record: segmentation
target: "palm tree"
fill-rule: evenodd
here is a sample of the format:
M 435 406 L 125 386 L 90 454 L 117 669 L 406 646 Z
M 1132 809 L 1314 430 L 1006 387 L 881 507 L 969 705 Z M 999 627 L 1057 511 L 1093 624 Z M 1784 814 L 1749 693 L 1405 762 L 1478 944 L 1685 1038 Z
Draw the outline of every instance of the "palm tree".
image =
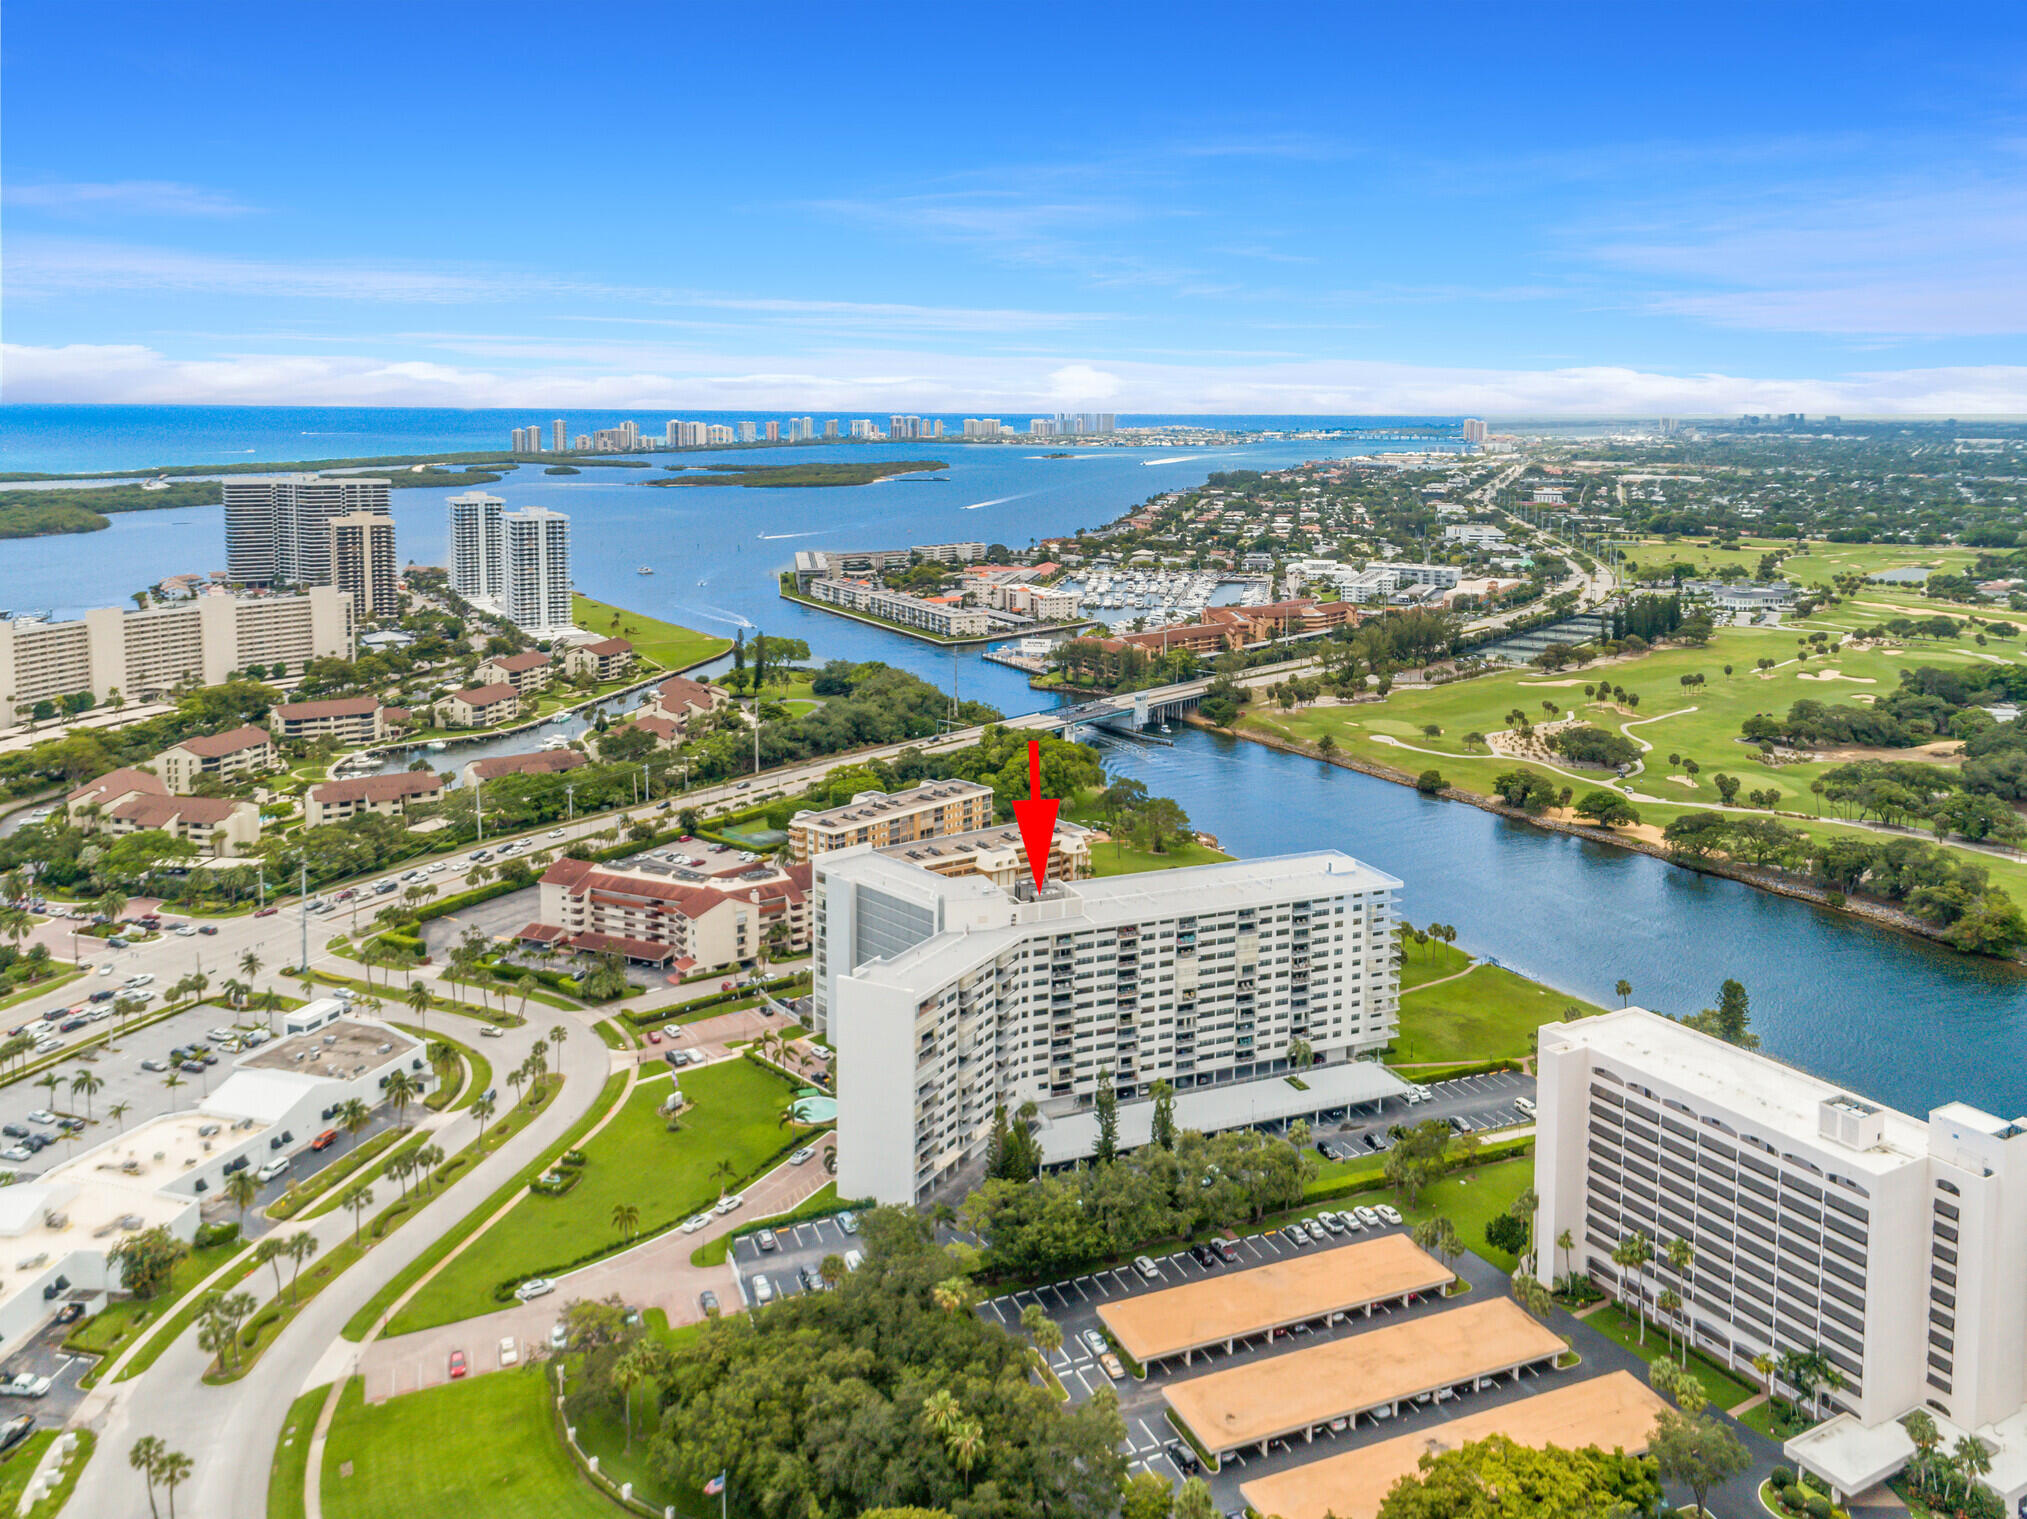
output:
M 252 1259 L 256 1270 L 261 1263 L 271 1265 L 276 1283 L 275 1299 L 279 1300 L 284 1290 L 279 1263 L 289 1255 L 289 1244 L 281 1236 L 271 1233 L 262 1238 L 256 1245 Z
M 263 962 L 255 950 L 249 948 L 241 957 L 238 963 L 238 968 L 249 983 L 255 979 L 263 968 Z
M 1672 1342 L 1675 1338 L 1677 1326 L 1676 1321 L 1684 1304 L 1682 1298 L 1673 1288 L 1663 1287 L 1656 1299 L 1657 1317 L 1668 1320 L 1667 1334 Z M 1686 1326 L 1684 1326 L 1684 1348 L 1686 1364 Z
M 848 1272 L 842 1257 L 834 1252 L 825 1255 L 819 1264 L 818 1275 L 827 1288 L 835 1289 Z
M 109 887 L 98 897 L 93 905 L 97 913 L 103 916 L 111 922 L 117 923 L 129 903 L 127 896 L 116 887 Z
M 737 1174 L 734 1164 L 727 1158 L 720 1157 L 713 1169 L 713 1177 L 720 1184 L 720 1200 L 726 1195 Z
M 506 1078 L 515 1091 L 515 1103 L 519 1102 L 522 1088 L 529 1078 L 529 1065 L 525 1060 L 522 1064 L 509 1071 Z
M 1982 1441 L 1975 1436 L 1966 1435 L 1960 1437 L 1952 1448 L 1951 1455 L 1952 1463 L 1964 1477 L 1966 1489 L 1965 1498 L 1969 1498 L 1971 1489 L 1979 1479 L 1991 1471 L 1990 1453 Z
M 1554 1299 L 1548 1288 L 1531 1273 L 1517 1271 L 1511 1280 L 1514 1300 L 1530 1315 L 1545 1322 L 1554 1310 Z
M 91 1100 L 94 1094 L 103 1088 L 105 1082 L 89 1070 L 80 1070 L 71 1079 L 69 1085 L 73 1097 L 80 1095 L 84 1097 L 87 1113 L 87 1121 L 91 1120 Z
M 1560 1252 L 1565 1265 L 1574 1246 L 1573 1232 L 1567 1228 L 1559 1233 L 1555 1241 L 1556 1249 Z M 1562 1275 L 1567 1276 L 1567 1270 Z
M 49 1071 L 35 1081 L 34 1085 L 45 1089 L 50 1093 L 49 1106 L 54 1107 L 57 1101 L 56 1094 L 65 1084 L 63 1078 L 54 1071 Z
M 1687 1240 L 1680 1237 L 1672 1237 L 1666 1246 L 1665 1256 L 1669 1266 L 1681 1284 L 1680 1293 L 1676 1299 L 1676 1306 L 1682 1313 L 1682 1364 L 1686 1367 L 1689 1334 L 1691 1327 L 1685 1302 L 1690 1292 L 1691 1274 L 1695 1256 L 1694 1248 Z
M 963 1412 L 954 1395 L 946 1388 L 940 1388 L 926 1399 L 921 1410 L 924 1422 L 931 1432 L 940 1436 L 945 1435 L 962 1420 Z
M 373 1204 L 374 1196 L 372 1189 L 362 1181 L 347 1187 L 339 1199 L 339 1205 L 349 1209 L 354 1213 L 355 1227 L 354 1241 L 355 1247 L 360 1241 L 361 1217 L 363 1210 Z
M 363 1099 L 355 1097 L 347 1100 L 341 1105 L 337 1116 L 339 1123 L 353 1137 L 371 1122 L 371 1113 Z
M 560 1054 L 568 1033 L 567 1027 L 559 1023 L 552 1026 L 548 1032 L 548 1042 L 555 1049 L 560 1063 Z
M 393 1107 L 397 1125 L 403 1124 L 406 1107 L 418 1097 L 420 1090 L 413 1076 L 407 1070 L 396 1070 L 387 1077 L 385 1089 L 387 1099 Z
M 1761 1378 L 1763 1392 L 1770 1403 L 1773 1398 L 1773 1378 L 1779 1364 L 1771 1354 L 1761 1353 L 1753 1357 L 1750 1363 L 1753 1369 Z
M 970 1296 L 968 1279 L 960 1276 L 953 1276 L 937 1283 L 931 1289 L 931 1300 L 939 1310 L 955 1314 L 963 1311 L 968 1307 Z
M 433 999 L 426 982 L 418 978 L 411 978 L 405 997 L 406 1004 L 418 1017 L 425 1035 L 427 1034 L 426 1018 Z
M 231 1007 L 242 1008 L 252 989 L 249 984 L 236 978 L 229 978 L 221 983 L 221 989 Z
M 486 1124 L 494 1115 L 496 1110 L 494 1100 L 481 1095 L 471 1105 L 472 1114 L 479 1124 L 478 1151 L 481 1157 L 484 1153 Z
M 631 1434 L 631 1408 L 634 1391 L 639 1385 L 652 1379 L 657 1370 L 655 1351 L 649 1341 L 640 1341 L 631 1346 L 620 1356 L 611 1373 L 612 1383 L 621 1390 L 625 1425 L 625 1448 L 630 1448 Z
M 161 1456 L 154 1472 L 155 1477 L 163 1483 L 169 1497 L 169 1519 L 175 1519 L 175 1502 L 174 1495 L 176 1488 L 189 1478 L 193 1470 L 193 1462 L 187 1454 L 176 1451 L 166 1451 Z
M 1632 984 L 1629 980 L 1622 978 L 1616 982 L 1615 989 L 1616 994 L 1620 996 L 1622 1007 L 1628 1004 L 1632 990 Z
M 132 1109 L 132 1103 L 121 1101 L 109 1105 L 108 1114 L 116 1123 L 119 1132 L 123 1132 L 123 1118 Z
M 223 1189 L 225 1197 L 237 1207 L 242 1235 L 247 1211 L 257 1199 L 260 1186 L 250 1169 L 240 1169 L 226 1180 Z
M 1644 1346 L 1644 1269 L 1653 1257 L 1652 1243 L 1645 1235 L 1636 1232 L 1624 1236 L 1612 1252 L 1612 1259 L 1621 1269 L 1623 1291 L 1622 1305 L 1628 1293 L 1632 1296 L 1639 1321 L 1639 1343 Z
M 640 1210 L 638 1206 L 629 1202 L 614 1203 L 611 1216 L 612 1225 L 621 1235 L 623 1239 L 630 1240 L 638 1230 L 640 1221 Z
M 320 1248 L 320 1243 L 314 1234 L 307 1230 L 302 1230 L 290 1236 L 287 1242 L 287 1252 L 293 1265 L 289 1286 L 291 1301 L 295 1300 L 297 1283 L 303 1264 L 313 1257 Z
M 173 1069 L 164 1076 L 162 1084 L 170 1091 L 173 1112 L 175 1110 L 174 1090 L 185 1084 L 183 1078 Z
M 136 1440 L 130 1448 L 128 1460 L 130 1468 L 142 1474 L 146 1484 L 152 1517 L 160 1515 L 153 1495 L 161 1459 L 167 1450 L 158 1437 L 148 1435 Z

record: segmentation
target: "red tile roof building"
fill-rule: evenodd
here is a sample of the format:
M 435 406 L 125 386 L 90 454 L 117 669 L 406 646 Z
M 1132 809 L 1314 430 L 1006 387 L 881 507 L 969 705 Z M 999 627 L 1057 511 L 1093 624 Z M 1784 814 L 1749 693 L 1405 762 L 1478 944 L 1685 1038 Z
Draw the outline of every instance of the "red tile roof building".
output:
M 636 962 L 664 965 L 683 960 L 708 967 L 755 960 L 774 938 L 782 954 L 809 947 L 808 867 L 749 866 L 728 875 L 706 878 L 696 873 L 628 865 L 601 865 L 567 856 L 551 865 L 540 880 L 541 918 L 521 931 L 522 941 L 594 952 L 613 950 Z
M 316 827 L 341 822 L 370 811 L 392 816 L 404 815 L 409 802 L 437 800 L 444 788 L 442 778 L 428 771 L 409 771 L 330 782 L 309 789 L 305 809 L 306 827 Z

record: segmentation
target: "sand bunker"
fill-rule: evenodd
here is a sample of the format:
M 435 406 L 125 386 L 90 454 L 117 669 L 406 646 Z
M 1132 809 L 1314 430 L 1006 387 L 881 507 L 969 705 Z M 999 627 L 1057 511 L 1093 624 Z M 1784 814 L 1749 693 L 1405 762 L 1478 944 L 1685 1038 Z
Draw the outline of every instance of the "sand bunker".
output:
M 1854 683 L 1877 684 L 1876 678 L 1868 677 L 1854 677 L 1846 675 L 1835 669 L 1825 669 L 1814 672 L 1800 672 L 1798 679 L 1816 681 L 1844 681 Z

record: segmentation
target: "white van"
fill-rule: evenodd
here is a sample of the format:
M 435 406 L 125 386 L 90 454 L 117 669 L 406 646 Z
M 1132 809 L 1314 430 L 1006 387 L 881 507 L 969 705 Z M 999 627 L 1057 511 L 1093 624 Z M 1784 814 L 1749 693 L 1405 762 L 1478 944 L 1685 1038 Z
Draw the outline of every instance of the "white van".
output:
M 269 1182 L 290 1170 L 291 1162 L 290 1157 L 282 1156 L 267 1162 L 256 1173 L 256 1180 L 262 1183 Z
M 1515 1099 L 1514 1104 L 1515 1109 L 1525 1116 L 1534 1117 L 1536 1110 L 1535 1101 L 1531 1098 L 1523 1096 Z

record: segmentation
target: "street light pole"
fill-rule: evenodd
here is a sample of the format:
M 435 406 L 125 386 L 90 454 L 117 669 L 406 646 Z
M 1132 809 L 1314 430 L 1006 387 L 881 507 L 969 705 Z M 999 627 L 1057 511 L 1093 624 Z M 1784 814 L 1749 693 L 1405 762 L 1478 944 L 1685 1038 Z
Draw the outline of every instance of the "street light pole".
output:
M 309 960 L 307 950 L 307 937 L 309 909 L 309 902 L 307 888 L 307 862 L 306 857 L 300 862 L 300 894 L 299 911 L 301 922 L 301 956 L 299 967 L 304 977 L 308 976 Z

